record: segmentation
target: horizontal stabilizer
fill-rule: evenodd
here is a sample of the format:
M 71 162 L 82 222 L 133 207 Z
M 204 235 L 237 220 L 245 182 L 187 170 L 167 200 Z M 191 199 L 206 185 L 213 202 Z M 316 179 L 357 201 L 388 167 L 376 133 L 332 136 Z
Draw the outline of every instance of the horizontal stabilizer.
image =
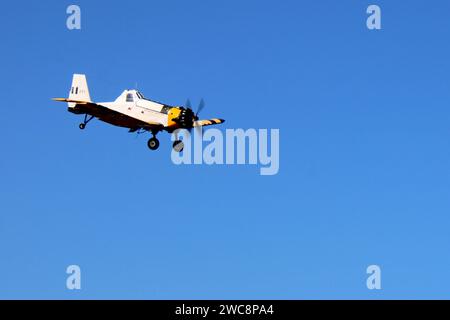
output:
M 80 104 L 87 104 L 92 102 L 89 101 L 83 101 L 71 99 L 65 98 L 54 98 L 51 100 L 62 102 L 66 102 Z

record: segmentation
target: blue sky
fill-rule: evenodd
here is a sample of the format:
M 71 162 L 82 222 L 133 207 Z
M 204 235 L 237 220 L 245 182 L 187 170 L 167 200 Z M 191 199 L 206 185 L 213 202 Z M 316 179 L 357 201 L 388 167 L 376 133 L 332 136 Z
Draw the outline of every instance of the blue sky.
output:
M 309 299 L 449 298 L 450 152 L 450 83 L 449 1 L 354 1 L 129 1 L 123 2 L 99 1 L 76 1 L 82 11 L 82 30 L 70 31 L 66 27 L 68 1 L 14 2 L 2 4 L 0 26 L 2 37 L 1 65 L 0 188 L 0 298 L 112 299 Z M 207 104 L 202 116 L 217 116 L 228 120 L 221 128 L 280 128 L 280 172 L 274 176 L 260 176 L 257 166 L 175 166 L 170 159 L 170 135 L 160 134 L 161 148 L 155 153 L 146 148 L 147 136 L 130 134 L 125 130 L 93 120 L 82 133 L 78 128 L 80 119 L 49 98 L 67 95 L 73 73 L 86 73 L 92 98 L 96 101 L 113 101 L 124 89 L 137 87 L 148 97 L 171 104 L 182 104 L 189 97 L 195 104 L 203 97 Z M 382 31 L 369 31 L 366 27 L 366 7 L 374 2 L 382 8 Z M 82 269 L 82 291 L 66 290 L 66 266 L 77 263 Z M 382 291 L 371 291 L 366 288 L 366 268 L 373 263 L 382 268 Z

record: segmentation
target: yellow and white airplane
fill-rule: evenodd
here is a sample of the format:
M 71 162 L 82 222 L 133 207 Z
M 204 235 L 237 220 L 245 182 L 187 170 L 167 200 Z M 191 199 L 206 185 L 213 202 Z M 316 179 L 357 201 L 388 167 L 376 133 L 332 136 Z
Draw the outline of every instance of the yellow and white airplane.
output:
M 214 118 L 209 120 L 199 120 L 198 114 L 204 106 L 203 99 L 196 113 L 194 113 L 189 104 L 185 106 L 171 106 L 147 99 L 139 92 L 135 90 L 125 90 L 114 102 L 104 102 L 96 103 L 91 101 L 89 90 L 87 84 L 86 76 L 82 74 L 74 74 L 70 91 L 68 98 L 53 98 L 54 101 L 68 102 L 68 111 L 77 114 L 84 114 L 84 120 L 79 126 L 80 129 L 85 129 L 87 123 L 94 118 L 116 126 L 128 128 L 130 132 L 138 132 L 147 131 L 151 132 L 152 136 L 148 141 L 148 147 L 152 150 L 156 150 L 159 146 L 159 141 L 155 136 L 161 131 L 166 131 L 171 133 L 178 129 L 186 129 L 190 130 L 195 127 L 200 127 L 224 123 L 223 119 Z M 173 144 L 173 148 L 177 151 L 182 151 L 183 145 L 180 140 L 176 140 Z

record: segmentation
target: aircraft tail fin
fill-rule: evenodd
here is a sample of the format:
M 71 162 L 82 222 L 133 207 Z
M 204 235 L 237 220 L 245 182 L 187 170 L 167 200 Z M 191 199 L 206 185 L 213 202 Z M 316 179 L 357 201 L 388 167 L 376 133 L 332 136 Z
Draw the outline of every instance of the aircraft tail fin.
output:
M 73 75 L 72 84 L 70 89 L 69 98 L 66 100 L 79 101 L 88 102 L 92 102 L 90 96 L 89 89 L 87 83 L 86 76 L 83 74 L 75 74 Z M 74 102 L 68 102 L 68 107 L 73 107 L 77 104 Z

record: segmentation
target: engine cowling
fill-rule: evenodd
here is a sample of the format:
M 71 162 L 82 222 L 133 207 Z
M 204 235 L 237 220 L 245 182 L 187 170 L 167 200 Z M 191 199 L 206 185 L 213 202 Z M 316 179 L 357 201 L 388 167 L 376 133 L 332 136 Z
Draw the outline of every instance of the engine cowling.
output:
M 191 108 L 178 107 L 174 107 L 169 110 L 168 115 L 168 127 L 172 128 L 174 130 L 178 128 L 192 128 L 193 126 L 194 121 L 198 120 L 198 118 L 194 113 Z
M 182 108 L 178 117 L 177 121 L 180 127 L 185 128 L 192 128 L 193 124 L 193 123 L 195 120 L 195 115 L 192 110 L 193 109 L 187 108 Z

